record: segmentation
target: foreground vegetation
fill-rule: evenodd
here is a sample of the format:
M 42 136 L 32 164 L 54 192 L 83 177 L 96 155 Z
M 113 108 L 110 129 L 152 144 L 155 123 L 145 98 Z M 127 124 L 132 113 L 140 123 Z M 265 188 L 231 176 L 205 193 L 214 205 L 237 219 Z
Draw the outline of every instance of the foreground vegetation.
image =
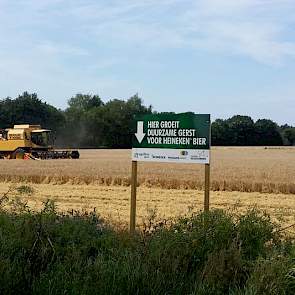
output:
M 33 212 L 23 203 L 16 199 L 10 202 L 5 194 L 0 200 L 0 294 L 7 294 L 295 294 L 295 247 L 292 240 L 283 236 L 284 231 L 271 221 L 268 215 L 253 209 L 239 216 L 218 210 L 196 214 L 173 221 L 154 222 L 153 215 L 135 236 L 131 236 L 123 229 L 118 229 L 102 220 L 95 212 L 86 215 L 75 212 L 69 215 L 58 215 L 53 203 L 47 200 L 41 212 Z M 29 187 L 23 186 L 18 189 L 20 193 L 30 193 Z M 9 203 L 9 212 L 4 208 Z

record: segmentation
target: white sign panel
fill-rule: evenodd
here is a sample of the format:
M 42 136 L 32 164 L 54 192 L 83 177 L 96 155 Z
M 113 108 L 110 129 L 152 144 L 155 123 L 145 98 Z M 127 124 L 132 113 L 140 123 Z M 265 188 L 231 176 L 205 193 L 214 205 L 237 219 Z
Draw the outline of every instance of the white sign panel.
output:
M 170 149 L 148 148 L 132 148 L 132 161 L 144 161 L 161 162 L 184 163 L 209 164 L 210 150 L 204 150 L 196 149 L 198 150 L 188 149 L 183 150 L 181 149 Z

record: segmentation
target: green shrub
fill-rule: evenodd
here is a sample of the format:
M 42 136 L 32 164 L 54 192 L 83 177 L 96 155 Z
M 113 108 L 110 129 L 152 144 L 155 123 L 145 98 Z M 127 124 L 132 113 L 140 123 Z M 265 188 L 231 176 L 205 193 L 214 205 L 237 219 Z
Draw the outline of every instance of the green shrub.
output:
M 33 187 L 26 185 L 23 185 L 16 187 L 16 192 L 18 192 L 20 194 L 30 195 L 34 194 L 35 191 Z
M 245 215 L 240 217 L 237 224 L 237 230 L 238 236 L 241 242 L 241 246 L 243 254 L 246 259 L 255 259 L 261 255 L 265 255 L 267 250 L 267 245 L 277 237 L 274 231 L 277 227 L 272 221 L 271 223 L 270 216 L 263 212 L 257 211 L 256 208 L 248 211 Z
M 46 202 L 42 211 L 38 213 L 31 213 L 24 205 L 18 214 L 0 211 L 0 294 L 215 294 L 295 294 L 295 274 L 293 260 L 295 249 L 292 240 L 285 240 L 276 232 L 277 226 L 272 223 L 268 216 L 254 209 L 241 216 L 235 216 L 220 210 L 213 210 L 207 213 L 200 213 L 174 221 L 169 226 L 162 224 L 150 225 L 150 230 L 131 236 L 127 232 L 115 229 L 105 223 L 96 213 L 86 214 L 58 215 L 54 203 Z

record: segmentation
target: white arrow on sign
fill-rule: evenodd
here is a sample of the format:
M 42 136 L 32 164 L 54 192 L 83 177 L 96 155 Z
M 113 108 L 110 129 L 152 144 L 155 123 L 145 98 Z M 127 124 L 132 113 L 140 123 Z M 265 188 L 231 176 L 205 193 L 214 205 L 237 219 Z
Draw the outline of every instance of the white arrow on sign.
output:
M 135 133 L 135 135 L 139 143 L 141 143 L 143 139 L 145 136 L 145 134 L 143 130 L 143 126 L 144 122 L 142 121 L 138 121 L 137 124 L 137 133 Z

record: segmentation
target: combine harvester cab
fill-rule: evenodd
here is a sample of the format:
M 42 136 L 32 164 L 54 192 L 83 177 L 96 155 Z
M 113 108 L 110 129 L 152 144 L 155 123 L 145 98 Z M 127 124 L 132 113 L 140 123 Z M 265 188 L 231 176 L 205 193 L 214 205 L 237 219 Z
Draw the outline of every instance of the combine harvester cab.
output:
M 0 128 L 0 159 L 34 159 L 38 160 L 45 159 L 78 159 L 80 155 L 78 150 L 62 150 L 62 151 L 54 149 L 54 140 L 52 135 L 51 130 L 46 129 L 42 129 L 40 125 L 14 125 L 14 127 L 9 129 L 1 130 Z

